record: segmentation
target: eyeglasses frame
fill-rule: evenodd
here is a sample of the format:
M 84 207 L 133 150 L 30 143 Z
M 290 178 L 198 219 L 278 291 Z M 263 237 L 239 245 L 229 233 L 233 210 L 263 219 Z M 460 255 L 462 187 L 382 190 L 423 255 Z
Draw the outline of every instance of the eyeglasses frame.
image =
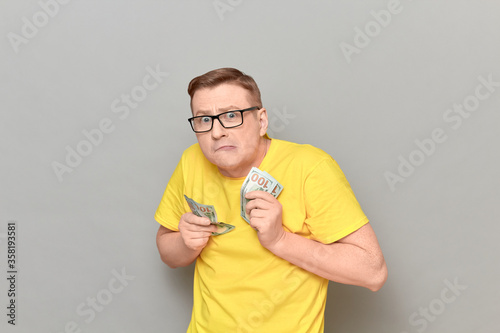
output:
M 188 121 L 192 129 L 195 133 L 205 133 L 211 131 L 213 128 L 214 120 L 217 119 L 223 128 L 234 128 L 238 127 L 242 125 L 244 121 L 243 113 L 249 111 L 256 110 L 260 110 L 261 108 L 257 106 L 256 106 L 245 109 L 239 110 L 232 110 L 221 113 L 217 115 L 205 115 L 188 118 Z M 219 118 L 220 116 L 232 112 L 240 112 L 241 116 L 241 124 L 227 127 L 221 122 Z M 196 119 L 197 118 L 202 118 L 205 117 L 210 117 L 212 120 L 210 129 L 203 131 L 196 131 L 194 128 L 192 120 Z

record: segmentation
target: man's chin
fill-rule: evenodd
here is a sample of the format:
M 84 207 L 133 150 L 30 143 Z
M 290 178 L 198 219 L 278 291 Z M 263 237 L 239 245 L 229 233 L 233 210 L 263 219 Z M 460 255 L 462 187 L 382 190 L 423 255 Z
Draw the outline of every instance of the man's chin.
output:
M 240 175 L 235 175 L 234 172 L 237 172 L 238 169 L 240 169 L 240 164 L 235 162 L 237 161 L 234 158 L 230 159 L 218 159 L 211 162 L 219 169 L 219 171 L 225 176 L 226 176 L 234 178 L 243 177 Z
M 219 149 L 212 154 L 212 159 L 217 163 L 213 163 L 217 165 L 230 163 L 228 164 L 234 164 L 236 160 L 240 160 L 238 153 L 236 149 Z
M 237 167 L 238 165 L 234 160 L 230 161 L 226 160 L 217 160 L 213 162 L 218 168 L 227 169 L 233 169 Z

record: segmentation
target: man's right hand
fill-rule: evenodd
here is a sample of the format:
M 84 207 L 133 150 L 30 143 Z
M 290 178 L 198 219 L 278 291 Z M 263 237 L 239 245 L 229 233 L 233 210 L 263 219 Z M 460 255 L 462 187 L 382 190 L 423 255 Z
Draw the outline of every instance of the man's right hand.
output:
M 178 227 L 179 231 L 182 239 L 185 245 L 190 249 L 196 251 L 201 251 L 207 244 L 212 232 L 217 232 L 217 226 L 210 224 L 210 220 L 206 217 L 201 217 L 194 215 L 191 211 L 182 215 Z

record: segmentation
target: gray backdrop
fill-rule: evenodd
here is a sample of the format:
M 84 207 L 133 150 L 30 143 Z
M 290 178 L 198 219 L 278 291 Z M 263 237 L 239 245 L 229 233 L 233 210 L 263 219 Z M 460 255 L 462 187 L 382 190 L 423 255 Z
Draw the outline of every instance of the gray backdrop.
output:
M 160 261 L 155 244 L 156 223 L 153 216 L 169 178 L 184 149 L 196 140 L 186 120 L 190 112 L 186 86 L 192 77 L 219 67 L 236 67 L 253 76 L 259 84 L 271 122 L 271 137 L 318 146 L 333 156 L 341 166 L 377 234 L 388 265 L 389 279 L 377 294 L 358 287 L 330 283 L 325 320 L 326 333 L 498 332 L 499 295 L 499 193 L 500 55 L 499 1 L 428 1 L 424 0 L 336 1 L 162 1 L 2 0 L 0 6 L 2 40 L 0 69 L 1 105 L 0 269 L 10 278 L 7 259 L 9 223 L 15 223 L 15 297 L 9 296 L 10 280 L 0 280 L 1 332 L 185 332 L 191 315 L 193 266 L 172 270 Z M 11 300 L 15 301 L 15 326 L 8 324 Z

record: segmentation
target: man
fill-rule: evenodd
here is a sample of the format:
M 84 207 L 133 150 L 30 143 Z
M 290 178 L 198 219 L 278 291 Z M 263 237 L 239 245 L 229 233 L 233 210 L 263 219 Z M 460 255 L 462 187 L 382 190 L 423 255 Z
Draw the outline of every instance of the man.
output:
M 266 133 L 268 122 L 267 110 L 262 105 L 259 89 L 252 78 L 236 69 L 224 68 L 214 70 L 193 79 L 188 86 L 193 117 L 189 120 L 199 142 L 185 151 L 168 184 L 155 216 L 160 225 L 157 235 L 157 244 L 162 261 L 172 268 L 186 266 L 196 261 L 194 281 L 194 303 L 188 332 L 254 332 L 279 333 L 323 332 L 328 281 L 362 286 L 374 291 L 381 288 L 387 277 L 386 265 L 374 232 L 354 196 L 349 184 L 337 164 L 328 154 L 317 148 L 269 138 Z M 245 195 L 249 201 L 245 208 L 250 218 L 248 224 L 240 215 L 240 187 L 253 166 L 266 171 L 282 184 L 283 189 L 278 199 L 266 192 L 256 190 Z M 219 221 L 234 225 L 235 229 L 223 235 L 211 236 L 218 229 L 205 217 L 194 216 L 184 198 L 184 194 L 201 204 L 214 205 Z

